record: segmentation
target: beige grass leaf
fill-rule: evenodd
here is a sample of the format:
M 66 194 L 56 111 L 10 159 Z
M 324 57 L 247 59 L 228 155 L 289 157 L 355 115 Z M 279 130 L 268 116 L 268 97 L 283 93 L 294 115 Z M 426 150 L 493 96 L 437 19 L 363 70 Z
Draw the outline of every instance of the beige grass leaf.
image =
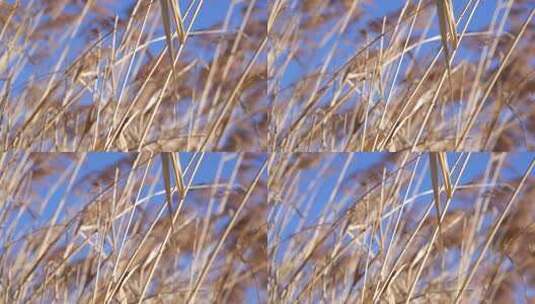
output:
M 160 0 L 160 3 L 162 19 L 163 24 L 168 48 L 168 53 L 171 61 L 171 65 L 174 78 L 176 75 L 174 64 L 175 61 L 174 50 L 172 42 L 172 30 L 169 13 L 170 11 L 169 4 L 168 0 Z
M 7 50 L 6 52 L 0 55 L 0 72 L 3 72 L 7 66 L 9 61 L 9 58 Z
M 452 197 L 452 190 L 450 177 L 448 164 L 447 160 L 447 156 L 445 152 L 440 152 L 438 155 L 439 158 L 442 175 L 445 191 L 447 195 L 448 199 Z
M 171 157 L 172 163 L 175 179 L 177 184 L 178 192 L 180 194 L 180 198 L 184 198 L 183 197 L 185 190 L 185 186 L 183 178 L 183 172 L 181 167 L 179 158 L 177 157 L 176 153 L 171 153 Z
M 441 41 L 444 49 L 446 64 L 450 85 L 451 87 L 451 76 L 450 57 L 449 43 L 451 42 L 453 49 L 457 48 L 458 44 L 458 40 L 456 30 L 456 24 L 453 11 L 453 6 L 450 0 L 436 0 L 438 19 L 439 17 L 439 25 L 441 37 Z
M 437 220 L 438 227 L 439 231 L 439 235 L 442 235 L 441 222 L 440 198 L 440 188 L 438 174 L 438 152 L 429 152 L 429 162 L 431 173 L 432 188 L 433 188 L 435 208 L 436 208 Z
M 170 161 L 169 152 L 162 152 L 161 155 L 163 176 L 166 195 L 167 206 L 169 210 L 170 223 L 172 224 L 173 223 L 172 216 L 173 212 L 172 211 L 172 199 L 171 180 L 171 176 L 169 163 Z
M 179 4 L 176 1 L 172 0 L 170 1 L 173 13 L 173 17 L 177 28 L 177 32 L 180 43 L 184 43 L 186 38 L 185 29 L 183 22 L 182 16 Z

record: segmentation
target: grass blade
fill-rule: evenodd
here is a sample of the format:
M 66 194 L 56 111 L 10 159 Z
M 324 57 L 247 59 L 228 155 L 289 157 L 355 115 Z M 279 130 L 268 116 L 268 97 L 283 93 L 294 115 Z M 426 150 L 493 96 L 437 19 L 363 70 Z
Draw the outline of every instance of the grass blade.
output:
M 9 51 L 6 51 L 6 52 L 0 55 L 0 73 L 4 71 L 7 67 L 9 62 Z
M 452 197 L 452 190 L 450 176 L 447 159 L 447 156 L 445 152 L 441 152 L 437 154 L 439 159 L 444 185 L 445 191 L 447 195 L 448 199 Z
M 437 12 L 439 20 L 439 25 L 441 37 L 441 41 L 444 49 L 446 64 L 447 71 L 450 84 L 450 88 L 453 88 L 451 81 L 450 53 L 449 46 L 450 41 L 454 49 L 457 48 L 458 42 L 456 30 L 455 22 L 451 0 L 436 0 L 437 8 Z
M 180 42 L 183 43 L 185 42 L 186 34 L 181 12 L 179 4 L 177 3 L 173 0 L 171 0 L 171 5 L 173 13 L 173 17 L 177 28 L 177 32 L 178 36 Z
M 444 12 L 447 16 L 447 22 L 448 38 L 454 49 L 457 48 L 458 42 L 457 34 L 456 29 L 456 24 L 453 9 L 453 5 L 451 1 L 452 0 L 443 0 L 445 8 L 445 12 Z
M 168 152 L 163 152 L 159 155 L 161 155 L 163 176 L 166 195 L 167 206 L 169 210 L 169 214 L 171 226 L 173 226 L 172 213 L 173 215 L 172 204 L 172 199 L 171 180 L 169 161 L 170 162 L 169 154 L 172 154 Z
M 168 0 L 160 0 L 160 3 L 162 19 L 163 24 L 168 48 L 168 53 L 170 58 L 173 76 L 176 77 L 176 74 L 174 64 L 175 61 L 173 44 L 172 43 L 172 31 L 169 13 L 169 5 Z
M 442 235 L 441 221 L 440 198 L 440 188 L 438 174 L 438 152 L 429 152 L 429 162 L 431 173 L 431 177 L 432 185 L 434 196 L 434 202 L 436 210 L 438 228 L 439 230 L 439 235 Z
M 176 183 L 177 183 L 178 192 L 181 199 L 184 195 L 185 189 L 184 179 L 183 181 L 183 172 L 180 164 L 180 160 L 178 158 L 175 153 L 170 153 L 171 155 L 171 161 L 173 168 Z

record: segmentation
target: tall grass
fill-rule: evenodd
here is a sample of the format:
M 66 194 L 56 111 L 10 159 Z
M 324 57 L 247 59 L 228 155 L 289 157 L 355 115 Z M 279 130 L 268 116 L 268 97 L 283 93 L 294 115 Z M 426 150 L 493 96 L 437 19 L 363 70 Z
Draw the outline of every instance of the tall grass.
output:
M 80 1 L 29 1 L 0 2 L 0 137 L 2 150 L 21 149 L 36 151 L 166 151 L 265 151 L 268 104 L 266 89 L 266 27 L 267 8 L 265 1 L 163 1 L 114 1 L 102 0 Z
M 533 19 L 535 12 L 532 1 L 427 0 L 378 2 L 374 1 L 310 1 L 272 0 L 267 32 L 272 45 L 270 51 L 268 92 L 273 103 L 269 133 L 269 145 L 272 151 L 280 152 L 311 151 L 445 151 L 449 150 L 494 151 L 529 150 L 534 148 L 534 55 L 535 36 Z
M 532 0 L 124 0 L 0 0 L 0 303 L 383 303 L 437 302 L 442 303 L 535 301 L 535 250 L 533 154 L 479 154 L 475 151 L 509 152 L 535 149 L 535 10 Z
M 451 192 L 449 198 L 442 183 L 437 196 L 427 153 L 406 153 L 369 154 L 365 153 L 343 154 L 313 153 L 279 154 L 270 167 L 270 201 L 272 205 L 269 214 L 268 248 L 270 259 L 270 273 L 269 292 L 271 303 L 530 303 L 534 300 L 535 252 L 534 200 L 535 190 L 535 158 L 533 154 L 521 154 L 449 153 Z
M 170 167 L 178 167 L 178 161 L 183 167 L 181 178 L 184 184 L 182 189 L 174 177 L 164 183 L 161 158 L 155 154 L 143 153 L 117 154 L 13 153 L 9 152 L 0 156 L 0 303 L 216 303 L 265 302 L 267 285 L 266 216 L 266 157 L 256 154 L 219 154 L 215 153 L 173 154 L 169 158 Z

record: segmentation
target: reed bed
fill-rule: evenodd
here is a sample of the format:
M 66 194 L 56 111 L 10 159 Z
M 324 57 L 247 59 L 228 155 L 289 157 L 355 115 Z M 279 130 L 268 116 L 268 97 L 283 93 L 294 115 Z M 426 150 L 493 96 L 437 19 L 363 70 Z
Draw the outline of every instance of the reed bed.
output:
M 64 1 L 25 0 L 21 1 L 0 1 L 0 150 L 58 151 L 62 152 L 107 151 L 266 151 L 268 103 L 266 93 L 266 31 L 267 5 L 265 1 L 200 1 L 112 1 L 108 0 Z
M 0 303 L 530 303 L 535 303 L 535 172 L 535 93 L 535 9 L 531 0 L 133 0 L 0 0 Z
M 431 153 L 310 153 L 278 154 L 270 164 L 269 189 L 270 210 L 268 215 L 269 289 L 270 303 L 532 303 L 534 299 L 535 241 L 534 210 L 535 180 L 535 154 L 528 153 L 447 153 L 448 178 L 452 185 L 449 193 L 439 171 L 433 169 L 435 162 Z
M 8 152 L 0 157 L 0 303 L 264 303 L 267 296 L 267 226 L 265 221 L 267 206 L 267 164 L 265 155 L 250 153 L 170 153 L 165 156 L 147 153 L 36 153 Z M 182 166 L 183 187 L 173 176 L 164 182 L 163 160 L 167 156 L 170 168 Z
M 268 94 L 273 103 L 268 137 L 270 150 L 274 152 L 429 151 L 525 151 L 534 149 L 534 57 L 535 51 L 534 10 L 532 1 L 426 0 L 381 2 L 364 0 L 350 1 L 320 1 L 274 0 L 272 4 L 267 28 L 270 41 Z

